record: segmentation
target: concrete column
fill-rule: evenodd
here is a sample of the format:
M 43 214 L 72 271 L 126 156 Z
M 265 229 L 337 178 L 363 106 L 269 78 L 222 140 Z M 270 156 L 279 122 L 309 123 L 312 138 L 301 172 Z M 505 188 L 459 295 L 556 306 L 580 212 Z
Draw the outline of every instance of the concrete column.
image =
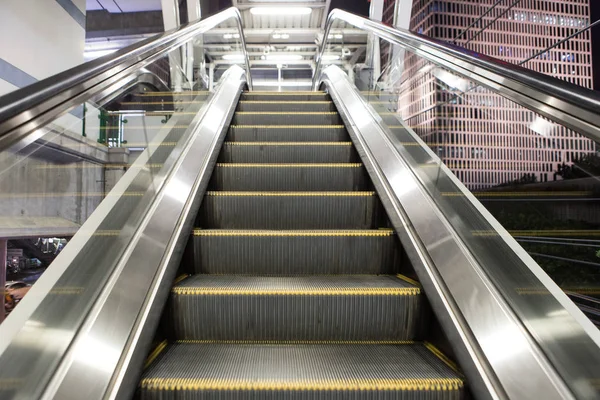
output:
M 5 295 L 4 288 L 6 280 L 6 273 L 7 251 L 7 239 L 0 239 L 0 288 L 2 294 L 0 302 L 0 323 L 4 321 L 5 315 Z

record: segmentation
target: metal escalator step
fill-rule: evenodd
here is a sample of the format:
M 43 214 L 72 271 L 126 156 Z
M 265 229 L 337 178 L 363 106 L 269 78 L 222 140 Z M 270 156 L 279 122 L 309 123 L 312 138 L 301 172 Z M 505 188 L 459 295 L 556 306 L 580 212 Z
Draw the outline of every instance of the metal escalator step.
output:
M 363 191 L 368 188 L 370 182 L 366 171 L 360 163 L 349 163 L 327 164 L 320 163 L 312 164 L 305 163 L 279 164 L 225 163 L 217 163 L 212 176 L 210 186 L 211 190 L 242 191 L 284 191 L 288 190 L 299 191 Z
M 182 281 L 172 289 L 170 314 L 175 338 L 189 340 L 241 340 L 322 341 L 326 340 L 347 341 L 365 340 L 369 341 L 410 340 L 415 339 L 422 310 L 422 300 L 419 287 L 394 276 L 384 275 L 356 275 L 284 277 L 238 276 L 232 275 L 196 275 Z
M 370 230 L 221 230 L 195 229 L 193 233 L 191 246 L 188 246 L 195 273 L 226 274 L 283 275 L 372 274 L 393 274 L 399 270 L 400 256 L 394 231 L 388 229 Z
M 331 99 L 329 95 L 323 92 L 244 92 L 241 96 L 241 101 L 330 101 Z
M 238 111 L 261 112 L 267 111 L 292 112 L 296 111 L 301 112 L 329 112 L 336 111 L 335 104 L 331 101 L 312 101 L 308 100 L 302 101 L 292 100 L 294 101 L 286 100 L 281 100 L 277 101 L 273 100 L 257 101 L 252 100 L 252 101 L 243 100 L 238 103 Z
M 219 162 L 224 163 L 353 163 L 360 162 L 360 158 L 352 145 L 352 142 L 226 142 L 223 147 L 219 158 Z
M 231 125 L 228 133 L 227 140 L 231 141 L 250 142 L 264 142 L 268 141 L 273 142 L 277 141 L 292 142 L 315 142 L 320 141 L 327 142 L 350 141 L 350 138 L 346 130 L 344 125 Z
M 200 208 L 197 225 L 208 229 L 362 229 L 379 228 L 381 219 L 385 216 L 383 208 L 374 192 L 229 192 L 209 191 L 206 195 Z
M 232 124 L 237 125 L 324 125 L 339 125 L 343 123 L 340 116 L 337 112 L 236 112 L 233 117 Z
M 443 361 L 427 346 L 420 343 L 391 345 L 381 344 L 243 344 L 188 342 L 176 342 L 167 346 L 154 360 L 143 374 L 139 389 L 141 400 L 194 399 L 299 399 L 379 399 L 459 400 L 465 397 L 463 377 Z

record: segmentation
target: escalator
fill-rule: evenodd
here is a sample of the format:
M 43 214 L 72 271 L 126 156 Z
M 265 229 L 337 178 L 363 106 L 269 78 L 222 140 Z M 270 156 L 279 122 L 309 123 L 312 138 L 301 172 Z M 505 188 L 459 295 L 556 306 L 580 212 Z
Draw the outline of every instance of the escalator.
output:
M 410 98 L 389 79 L 411 73 L 461 99 L 439 106 L 443 113 L 473 92 L 491 91 L 540 117 L 592 138 L 600 137 L 600 97 L 564 82 L 335 9 L 330 15 L 318 54 L 311 92 L 254 92 L 239 10 L 232 8 L 149 39 L 0 98 L 0 166 L 4 174 L 45 182 L 45 170 L 65 173 L 62 183 L 78 180 L 78 186 L 44 184 L 43 188 L 2 193 L 2 219 L 31 230 L 48 221 L 53 229 L 68 229 L 73 237 L 7 320 L 0 325 L 0 398 L 5 399 L 218 399 L 280 398 L 361 399 L 525 399 L 596 399 L 600 394 L 600 335 L 593 325 L 441 160 L 449 146 L 437 125 L 419 136 L 398 108 L 405 106 L 418 117 L 432 111 L 423 98 Z M 359 53 L 345 71 L 336 65 L 333 49 L 346 57 L 330 31 L 334 23 L 389 42 L 397 59 L 406 53 L 406 65 L 381 66 Z M 205 74 L 204 45 L 224 48 L 217 81 L 206 83 Z M 154 62 L 170 66 L 167 83 L 147 75 Z M 94 211 L 82 218 L 82 211 L 93 202 Z M 240 35 L 222 35 L 236 25 Z
M 197 398 L 317 398 L 335 396 L 366 398 L 464 399 L 464 379 L 457 367 L 426 339 L 430 314 L 424 294 L 416 281 L 401 274 L 402 251 L 366 171 L 327 93 L 247 93 L 242 95 L 198 215 L 185 257 L 162 318 L 166 339 L 152 352 L 139 386 L 140 399 Z

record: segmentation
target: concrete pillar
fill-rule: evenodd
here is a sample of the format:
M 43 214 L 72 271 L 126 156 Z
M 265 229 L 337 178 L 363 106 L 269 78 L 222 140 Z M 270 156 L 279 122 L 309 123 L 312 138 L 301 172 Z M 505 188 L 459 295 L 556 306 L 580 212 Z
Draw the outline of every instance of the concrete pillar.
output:
M 4 288 L 6 280 L 6 273 L 7 251 L 7 239 L 0 239 L 0 289 L 2 294 L 0 302 L 0 323 L 2 323 L 5 317 L 5 295 Z

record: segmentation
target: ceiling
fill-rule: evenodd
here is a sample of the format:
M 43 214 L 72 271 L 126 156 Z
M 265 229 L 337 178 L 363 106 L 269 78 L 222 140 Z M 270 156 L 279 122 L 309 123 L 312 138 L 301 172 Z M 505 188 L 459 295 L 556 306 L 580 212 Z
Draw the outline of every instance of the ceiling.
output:
M 144 11 L 159 11 L 162 9 L 161 4 L 161 0 L 86 0 L 86 9 L 89 11 L 105 10 L 111 13 L 143 12 Z

